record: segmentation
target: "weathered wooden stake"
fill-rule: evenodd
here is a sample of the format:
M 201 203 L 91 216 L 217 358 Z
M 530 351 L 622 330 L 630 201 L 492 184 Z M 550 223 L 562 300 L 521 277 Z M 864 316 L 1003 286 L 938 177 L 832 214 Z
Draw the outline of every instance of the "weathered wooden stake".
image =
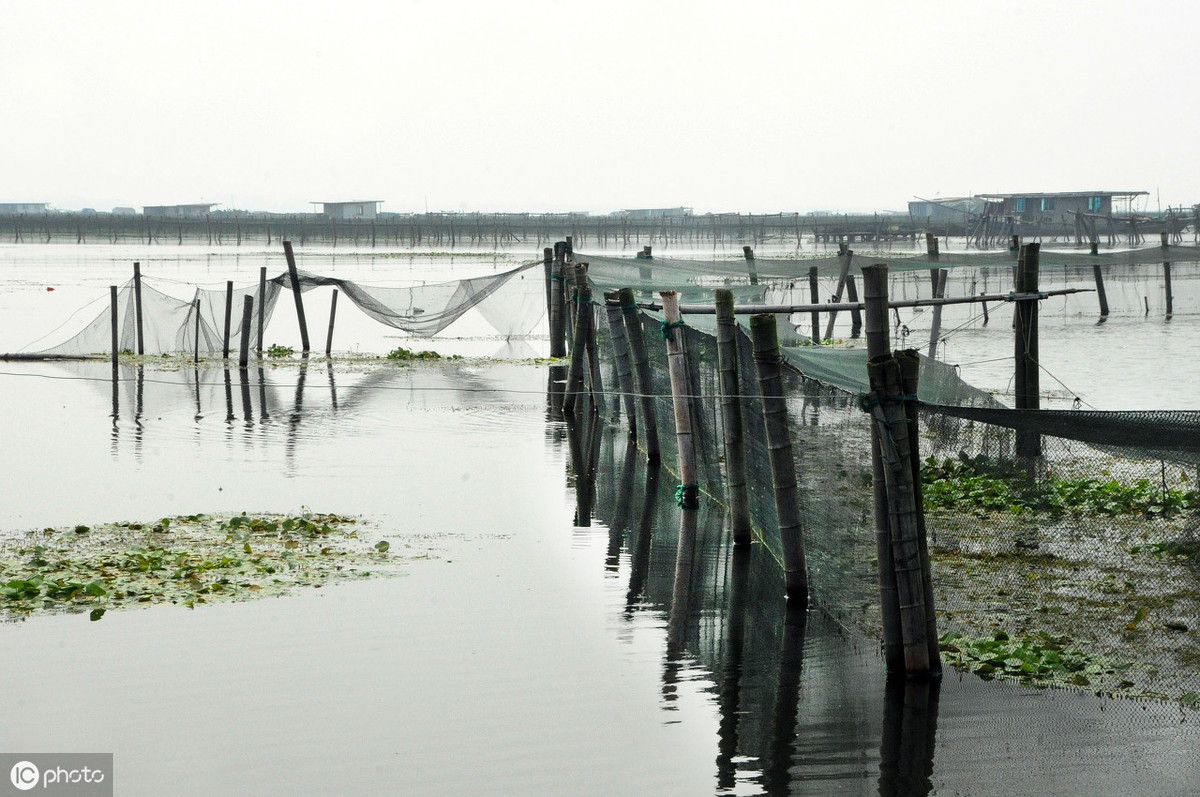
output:
M 1015 409 L 1036 409 L 1040 408 L 1040 363 L 1038 347 L 1038 298 L 1015 301 Z M 1038 293 L 1040 244 L 1030 243 L 1022 246 L 1019 254 L 1016 289 L 1018 293 Z M 1023 457 L 1035 457 L 1041 454 L 1041 439 L 1038 433 L 1018 431 L 1016 437 L 1016 454 Z
M 139 356 L 144 354 L 144 340 L 142 306 L 142 294 L 140 263 L 135 261 L 134 266 L 134 290 L 135 312 L 136 336 L 137 353 Z
M 331 356 L 334 329 L 338 295 L 338 289 L 334 288 L 332 292 L 327 337 L 327 341 L 325 351 L 327 357 Z
M 661 457 L 659 446 L 657 419 L 654 401 L 653 385 L 643 328 L 634 290 L 630 288 L 622 288 L 618 292 L 632 359 L 633 369 L 642 412 L 641 429 L 643 433 L 641 441 L 645 446 L 648 463 L 657 464 Z
M 892 550 L 887 487 L 880 432 L 877 424 L 871 423 L 872 470 L 877 562 L 885 663 L 889 672 L 897 673 L 905 671 L 905 660 L 900 619 L 900 608 Z M 885 357 L 890 350 L 887 315 L 888 311 L 887 266 L 883 264 L 863 267 L 865 318 L 865 333 L 869 358 Z
M 303 304 L 302 295 L 296 264 L 291 243 L 290 241 L 284 241 L 283 244 L 293 291 L 301 337 L 303 355 L 307 355 L 310 351 L 309 339 Z
M 260 273 L 257 315 L 258 326 L 257 331 L 257 342 L 256 351 L 261 358 L 264 345 L 264 327 L 266 296 L 266 276 L 267 268 L 264 266 L 260 268 Z
M 663 333 L 666 340 L 668 368 L 670 377 L 677 442 L 680 483 L 677 495 L 678 504 L 684 509 L 698 509 L 699 489 L 690 404 L 687 385 L 687 370 L 682 335 L 678 330 L 684 323 L 681 318 L 677 291 L 662 291 L 661 295 L 664 318 Z
M 809 268 L 808 279 L 810 291 L 810 300 L 813 305 L 818 304 L 820 300 L 818 281 L 818 269 L 815 265 Z M 820 312 L 815 310 L 811 312 L 811 337 L 813 344 L 820 344 Z
M 843 292 L 846 288 L 853 254 L 853 250 L 843 245 L 840 249 L 839 256 L 842 261 L 838 284 L 833 299 L 833 303 L 841 303 Z M 826 340 L 832 340 L 834 327 L 837 315 L 837 310 L 831 310 L 827 322 L 824 338 Z M 852 286 L 850 291 L 854 291 Z
M 743 249 L 744 256 L 747 263 L 750 285 L 758 285 L 758 280 L 753 249 L 750 245 L 745 245 Z
M 110 286 L 111 345 L 112 367 L 115 374 L 118 369 L 119 363 L 119 334 L 118 311 L 118 286 Z
M 788 598 L 807 600 L 808 584 L 799 497 L 780 366 L 781 359 L 775 315 L 758 313 L 750 318 L 754 356 L 762 399 L 762 409 L 772 472 L 785 572 L 785 587 Z
M 715 293 L 718 361 L 720 380 L 723 437 L 732 533 L 735 545 L 750 545 L 752 530 L 748 506 L 746 464 L 740 395 L 736 330 L 733 292 L 727 289 L 717 289 Z
M 554 248 L 554 256 L 553 269 L 551 274 L 550 335 L 550 357 L 560 358 L 566 356 L 566 296 L 564 267 L 565 261 L 565 243 L 556 241 Z
M 1107 318 L 1109 310 L 1101 267 L 1100 265 L 1093 265 L 1093 271 L 1099 305 L 1101 319 Z
M 553 250 L 550 246 L 543 249 L 543 257 L 546 305 L 548 330 L 553 316 L 553 306 L 552 302 L 553 298 L 552 285 L 554 277 L 554 265 Z
M 851 338 L 857 338 L 860 336 L 863 325 L 861 311 L 856 307 L 850 311 L 852 323 Z M 847 300 L 850 302 L 858 304 L 859 299 L 854 275 L 848 273 L 846 279 Z
M 926 232 L 927 254 L 928 257 L 936 259 L 940 256 L 939 240 L 938 237 L 931 232 Z
M 227 281 L 226 299 L 225 306 L 223 334 L 223 359 L 228 360 L 230 349 L 231 326 L 233 295 L 233 281 Z
M 1170 262 L 1163 262 L 1163 268 L 1164 282 L 1166 309 L 1166 316 L 1169 317 L 1173 315 L 1173 296 L 1171 278 L 1171 266 Z M 1167 233 L 1163 233 L 1164 237 Z
M 619 293 L 614 291 L 604 293 L 606 315 L 613 347 L 617 378 L 616 388 L 620 391 L 623 402 L 629 437 L 637 440 L 637 427 L 634 380 L 630 361 L 629 350 L 620 303 Z
M 200 347 L 200 331 L 201 327 L 200 308 L 200 301 L 198 298 L 193 301 L 196 316 L 195 321 L 195 339 L 194 362 L 198 364 Z
M 244 371 L 248 366 L 250 342 L 250 333 L 253 317 L 253 309 L 254 299 L 253 295 L 245 294 L 243 304 L 243 312 L 240 333 L 239 368 Z M 243 372 L 243 393 L 248 390 L 245 379 L 245 375 Z M 245 417 L 249 420 L 248 412 Z
M 940 339 L 942 305 L 935 305 L 933 309 L 930 340 L 928 354 L 930 358 L 937 359 L 937 349 Z M 933 294 L 935 299 L 944 297 L 948 269 L 937 269 Z

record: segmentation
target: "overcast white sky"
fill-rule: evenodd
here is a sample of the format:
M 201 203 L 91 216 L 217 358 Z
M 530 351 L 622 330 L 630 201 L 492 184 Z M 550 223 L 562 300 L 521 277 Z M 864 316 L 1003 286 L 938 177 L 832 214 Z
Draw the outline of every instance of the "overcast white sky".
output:
M 924 2 L 735 2 L 356 1 L 73 2 L 5 0 L 0 13 L 0 201 L 44 201 L 64 209 L 208 201 L 232 208 L 302 212 L 312 200 L 382 199 L 384 210 L 587 210 L 686 205 L 699 211 L 900 210 L 911 197 L 1005 191 L 1148 190 L 1148 208 L 1200 202 L 1200 103 L 1195 94 L 1200 2 Z

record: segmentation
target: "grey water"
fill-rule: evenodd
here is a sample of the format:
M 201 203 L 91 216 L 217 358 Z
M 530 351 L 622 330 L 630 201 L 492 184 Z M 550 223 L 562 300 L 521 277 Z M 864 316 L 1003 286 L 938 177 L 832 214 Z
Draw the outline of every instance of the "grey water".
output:
M 619 435 L 599 434 L 556 413 L 546 366 L 510 360 L 457 360 L 405 368 L 317 361 L 248 369 L 120 367 L 115 381 L 107 363 L 5 363 L 0 366 L 0 411 L 8 421 L 0 454 L 0 536 L 12 538 L 27 529 L 196 513 L 316 510 L 355 515 L 399 555 L 413 557 L 399 577 L 353 582 L 255 602 L 111 612 L 96 623 L 83 614 L 33 618 L 0 626 L 6 656 L 0 700 L 0 748 L 14 752 L 114 752 L 118 794 L 1003 794 L 1032 793 L 1189 794 L 1200 779 L 1200 721 L 1177 706 L 1106 699 L 1085 692 L 1036 690 L 948 672 L 940 685 L 887 684 L 875 644 L 844 632 L 817 609 L 788 610 L 776 566 L 757 545 L 746 555 L 731 550 L 723 514 L 711 505 L 689 519 L 674 505 L 672 475 L 649 470 Z M 36 263 L 4 272 L 0 304 L 50 329 L 69 315 L 26 305 L 60 292 L 100 294 L 125 268 L 115 257 L 109 266 L 62 264 L 52 293 Z M 679 530 L 695 522 L 698 544 L 694 558 L 679 557 Z M 455 274 L 503 266 L 473 261 L 453 264 Z M 363 346 L 395 346 L 396 338 L 364 334 Z M 190 279 L 191 263 L 178 265 L 171 278 Z M 514 344 L 491 340 L 474 343 L 512 352 Z M 217 262 L 213 282 L 228 278 Z

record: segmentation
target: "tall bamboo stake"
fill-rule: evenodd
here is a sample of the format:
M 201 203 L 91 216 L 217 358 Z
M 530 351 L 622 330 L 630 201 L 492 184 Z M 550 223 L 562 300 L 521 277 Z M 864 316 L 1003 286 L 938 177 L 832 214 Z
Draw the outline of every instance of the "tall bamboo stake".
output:
M 849 274 L 853 253 L 849 248 L 844 247 L 838 254 L 842 261 L 838 284 L 833 299 L 833 303 L 841 303 L 843 292 L 847 287 L 848 277 L 850 284 L 850 290 L 854 292 L 852 279 Z M 834 327 L 837 314 L 836 309 L 829 312 L 824 338 L 826 340 L 832 340 Z M 856 296 L 853 300 L 857 301 Z
M 566 356 L 565 293 L 565 276 L 564 272 L 565 254 L 565 244 L 557 242 L 554 247 L 554 256 L 553 269 L 551 274 L 550 331 L 550 357 L 560 358 Z
M 818 281 L 818 270 L 815 265 L 809 268 L 808 279 L 810 291 L 810 300 L 812 304 L 816 305 L 820 300 Z M 811 312 L 811 339 L 814 344 L 820 344 L 820 331 L 819 327 L 820 319 L 820 312 L 815 310 Z
M 264 345 L 264 331 L 266 296 L 266 273 L 267 269 L 264 265 L 260 270 L 257 316 L 258 325 L 257 332 L 257 342 L 256 351 L 261 358 Z
M 678 294 L 674 291 L 660 292 L 665 322 L 663 328 L 666 341 L 668 367 L 671 385 L 681 483 L 677 495 L 679 505 L 685 509 L 696 509 L 699 505 L 698 499 L 699 489 L 691 414 L 687 386 L 687 376 L 682 334 L 678 329 L 683 325 L 679 310 Z
M 632 359 L 633 369 L 642 412 L 641 428 L 643 432 L 642 441 L 645 446 L 648 463 L 655 464 L 660 461 L 657 417 L 654 403 L 653 386 L 645 339 L 639 310 L 637 306 L 635 294 L 632 288 L 622 288 L 618 292 Z
M 244 371 L 248 366 L 250 342 L 250 333 L 253 316 L 254 297 L 249 294 L 245 294 L 243 304 L 243 312 L 240 333 L 239 368 L 243 370 L 243 392 L 247 391 Z M 249 413 L 245 416 L 249 419 Z
M 634 381 L 628 345 L 620 303 L 619 293 L 614 291 L 604 293 L 606 315 L 613 347 L 617 378 L 616 388 L 620 391 L 623 402 L 629 437 L 636 440 L 638 435 L 636 413 Z
M 748 507 L 746 463 L 741 407 L 733 292 L 727 289 L 716 289 L 715 302 L 717 309 L 717 345 L 720 380 L 723 437 L 732 533 L 735 545 L 748 545 L 751 541 L 751 523 Z
M 775 315 L 759 314 L 750 318 L 754 356 L 762 399 L 762 410 L 772 473 L 784 564 L 786 593 L 789 598 L 807 599 L 808 583 L 798 491 L 780 365 L 781 359 Z
M 200 331 L 201 327 L 200 308 L 200 301 L 197 297 L 193 304 L 195 312 L 195 337 L 194 362 L 198 364 L 200 347 Z
M 331 303 L 325 352 L 327 357 L 331 356 L 334 329 L 337 305 L 338 293 L 338 289 L 334 288 L 332 292 Z
M 937 355 L 937 349 L 940 339 L 942 312 L 942 305 L 935 305 L 933 311 L 930 340 L 928 352 L 929 357 L 936 359 Z M 937 269 L 935 272 L 933 298 L 939 299 L 944 297 L 948 271 L 947 269 Z
M 310 351 L 309 338 L 297 268 L 291 243 L 290 241 L 284 241 L 283 244 L 293 291 L 302 343 L 302 354 L 307 355 Z
M 233 281 L 227 281 L 226 300 L 225 305 L 223 335 L 223 359 L 228 360 L 230 349 L 231 326 L 233 295 Z
M 115 376 L 119 366 L 119 334 L 118 311 L 118 286 L 110 286 L 111 355 L 112 363 L 112 368 Z
M 743 248 L 744 257 L 747 262 L 747 266 L 749 277 L 749 281 L 751 285 L 757 285 L 759 280 L 756 268 L 754 253 L 751 246 L 745 245 Z
M 1100 314 L 1101 319 L 1105 319 L 1109 314 L 1109 308 L 1101 269 L 1101 265 L 1093 265 L 1093 272 L 1099 304 Z
M 144 339 L 142 305 L 142 292 L 140 262 L 134 262 L 134 290 L 135 312 L 136 336 L 137 353 L 139 356 L 144 354 Z
M 899 673 L 904 671 L 904 654 L 897 586 L 892 554 L 888 499 L 879 430 L 875 423 L 871 423 L 872 475 L 877 563 L 885 664 L 889 672 Z M 863 268 L 865 315 L 865 333 L 869 358 L 886 356 L 890 349 L 888 318 L 887 265 L 879 264 Z
M 1038 346 L 1038 299 L 1015 301 L 1015 368 L 1015 409 L 1038 409 L 1040 405 L 1040 364 Z M 1018 259 L 1016 292 L 1037 294 L 1040 244 L 1031 243 L 1022 245 Z M 1023 457 L 1035 457 L 1041 455 L 1041 439 L 1039 433 L 1018 431 L 1016 438 L 1016 454 Z
M 577 316 L 571 348 L 566 387 L 564 396 L 563 411 L 570 414 L 574 411 L 578 395 L 582 392 L 584 385 L 584 362 L 587 351 L 588 319 L 590 313 L 580 313 Z M 586 264 L 575 264 L 572 268 L 575 286 L 575 303 L 582 303 L 586 292 L 586 300 L 590 305 L 590 288 L 586 280 Z

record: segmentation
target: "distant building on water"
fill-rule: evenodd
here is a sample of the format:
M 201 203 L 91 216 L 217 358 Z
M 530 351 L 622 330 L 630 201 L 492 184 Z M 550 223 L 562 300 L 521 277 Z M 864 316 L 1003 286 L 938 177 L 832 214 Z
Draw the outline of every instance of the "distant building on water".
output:
M 45 214 L 50 212 L 50 203 L 14 202 L 12 203 L 0 203 L 0 215 L 30 215 Z
M 358 200 L 354 201 L 325 202 L 313 203 L 322 205 L 321 215 L 327 218 L 343 220 L 351 220 L 358 219 L 367 220 L 377 218 L 379 205 L 382 204 L 382 200 Z
M 143 206 L 143 215 L 147 217 L 158 218 L 183 219 L 196 219 L 203 218 L 208 215 L 217 203 L 197 203 L 193 204 L 168 205 L 160 206 Z
M 1002 207 L 992 215 L 1009 216 L 1021 221 L 1033 221 L 1051 214 L 1083 213 L 1103 216 L 1133 213 L 1133 201 L 1138 197 L 1148 195 L 1148 191 L 1082 191 L 1074 192 L 984 194 L 980 196 L 988 200 L 1002 203 Z

